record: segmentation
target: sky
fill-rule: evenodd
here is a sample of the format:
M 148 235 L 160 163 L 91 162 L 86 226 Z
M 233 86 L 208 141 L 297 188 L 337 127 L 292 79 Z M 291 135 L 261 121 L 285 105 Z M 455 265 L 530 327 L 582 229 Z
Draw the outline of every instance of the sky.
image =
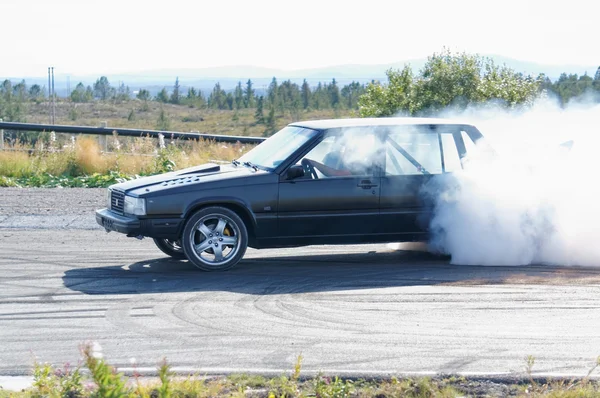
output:
M 567 2 L 528 0 L 477 1 L 473 0 L 370 1 L 287 0 L 140 1 L 136 0 L 0 0 L 2 19 L 0 26 L 5 38 L 0 43 L 0 77 L 46 76 L 48 66 L 54 66 L 57 74 L 89 75 L 140 72 L 159 69 L 190 69 L 231 65 L 249 65 L 288 70 L 348 64 L 382 64 L 426 57 L 446 47 L 456 51 L 498 55 L 546 64 L 600 65 L 600 38 L 597 26 L 600 4 L 599 0 L 571 0 Z

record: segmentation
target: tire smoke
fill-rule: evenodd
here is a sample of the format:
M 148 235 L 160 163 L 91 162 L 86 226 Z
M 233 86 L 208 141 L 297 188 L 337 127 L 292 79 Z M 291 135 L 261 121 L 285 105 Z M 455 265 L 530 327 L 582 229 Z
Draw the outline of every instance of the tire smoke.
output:
M 430 227 L 431 233 L 430 250 L 451 255 L 453 264 L 476 265 L 517 265 L 538 264 L 600 266 L 600 131 L 600 105 L 580 102 L 565 109 L 545 98 L 526 111 L 512 112 L 497 110 L 469 110 L 459 115 L 443 115 L 447 117 L 459 117 L 476 126 L 484 136 L 463 161 L 463 170 L 435 178 L 422 192 L 434 201 L 434 214 Z

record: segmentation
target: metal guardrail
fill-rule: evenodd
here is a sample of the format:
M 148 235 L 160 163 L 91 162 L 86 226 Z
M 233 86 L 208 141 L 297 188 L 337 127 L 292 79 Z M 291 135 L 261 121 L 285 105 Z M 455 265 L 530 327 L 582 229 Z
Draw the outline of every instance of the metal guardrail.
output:
M 122 128 L 104 127 L 73 126 L 67 125 L 36 124 L 28 123 L 2 122 L 0 118 L 0 130 L 33 131 L 43 132 L 44 131 L 53 131 L 57 133 L 85 134 L 96 135 L 113 135 L 114 132 L 120 136 L 137 137 L 141 137 L 148 136 L 158 138 L 159 135 L 169 138 L 187 140 L 209 140 L 217 142 L 228 143 L 257 144 L 262 142 L 266 139 L 262 137 L 215 135 L 200 133 L 189 133 L 166 131 L 149 130 Z

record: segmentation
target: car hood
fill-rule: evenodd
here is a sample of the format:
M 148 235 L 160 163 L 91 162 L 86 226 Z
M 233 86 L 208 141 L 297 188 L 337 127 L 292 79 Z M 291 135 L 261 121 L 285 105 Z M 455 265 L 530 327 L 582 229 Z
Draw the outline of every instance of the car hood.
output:
M 129 193 L 135 196 L 152 196 L 152 194 L 167 190 L 177 189 L 210 182 L 216 182 L 241 178 L 255 177 L 271 173 L 260 170 L 255 170 L 251 167 L 237 166 L 230 164 L 221 165 L 210 163 L 158 175 L 150 176 L 128 181 L 111 186 L 111 188 L 117 190 Z

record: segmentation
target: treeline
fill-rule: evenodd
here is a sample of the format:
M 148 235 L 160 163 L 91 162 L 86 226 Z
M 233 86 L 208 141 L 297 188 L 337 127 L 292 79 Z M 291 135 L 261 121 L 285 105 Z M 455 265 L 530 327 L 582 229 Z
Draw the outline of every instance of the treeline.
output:
M 418 73 L 414 73 L 408 64 L 401 70 L 387 70 L 388 84 L 374 83 L 369 85 L 365 94 L 360 99 L 359 103 L 361 116 L 389 116 L 399 114 L 422 116 L 434 115 L 446 109 L 461 110 L 472 104 L 485 103 L 492 101 L 499 102 L 509 107 L 532 101 L 536 98 L 539 92 L 541 77 L 534 77 L 517 72 L 506 66 L 498 66 L 489 58 L 463 53 L 452 53 L 448 50 L 430 56 L 424 66 Z
M 566 104 L 572 99 L 586 95 L 590 95 L 591 99 L 600 102 L 600 67 L 598 67 L 593 78 L 586 73 L 584 75 L 570 74 L 563 73 L 554 83 L 546 77 L 541 84 L 541 89 L 553 94 L 559 99 L 562 105 Z
M 45 96 L 44 94 L 45 88 L 35 84 L 30 87 L 29 88 L 24 80 L 14 85 L 10 80 L 4 80 L 0 86 L 0 119 L 7 121 L 20 121 L 26 111 L 25 107 L 27 102 L 34 101 L 40 101 L 44 100 Z
M 510 108 L 532 102 L 543 93 L 550 96 L 555 93 L 564 106 L 573 98 L 589 93 L 591 101 L 600 102 L 600 66 L 593 79 L 586 74 L 582 76 L 564 74 L 554 83 L 542 73 L 536 77 L 517 72 L 505 65 L 496 65 L 492 59 L 467 53 L 452 53 L 448 49 L 429 57 L 423 68 L 415 74 L 408 64 L 401 70 L 390 70 L 386 71 L 388 83 L 375 82 L 368 85 L 365 93 L 359 100 L 360 115 L 364 117 L 371 116 L 377 117 L 401 114 L 416 116 L 425 116 L 434 115 L 443 110 L 461 110 L 471 105 L 494 103 Z
M 353 82 L 340 88 L 335 79 L 328 83 L 320 83 L 315 87 L 311 87 L 305 79 L 302 85 L 298 85 L 290 80 L 286 80 L 279 84 L 275 76 L 268 87 L 265 95 L 258 95 L 250 78 L 244 85 L 240 80 L 233 90 L 228 92 L 222 88 L 220 83 L 216 83 L 212 91 L 206 95 L 203 91 L 190 86 L 184 93 L 177 77 L 171 90 L 164 88 L 153 97 L 147 89 L 140 89 L 135 98 L 144 101 L 153 100 L 162 103 L 167 103 L 222 110 L 234 110 L 256 108 L 261 103 L 263 107 L 274 108 L 282 112 L 287 110 L 291 111 L 313 109 L 358 109 L 358 99 L 365 91 L 365 85 Z M 102 100 L 113 99 L 118 101 L 131 99 L 131 93 L 128 87 L 121 84 L 118 89 L 113 88 L 106 77 L 100 77 L 93 86 L 86 87 L 80 82 L 71 94 L 71 101 L 76 102 L 89 102 L 95 99 Z

